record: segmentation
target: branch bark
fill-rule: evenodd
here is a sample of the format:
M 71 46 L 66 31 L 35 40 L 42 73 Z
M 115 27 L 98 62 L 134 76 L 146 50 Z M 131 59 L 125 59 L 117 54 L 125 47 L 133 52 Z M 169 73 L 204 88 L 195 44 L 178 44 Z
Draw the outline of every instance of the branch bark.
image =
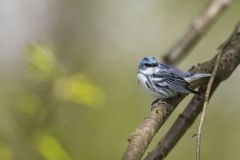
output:
M 233 0 L 213 0 L 208 6 L 208 7 L 204 9 L 200 15 L 193 21 L 190 27 L 187 31 L 178 41 L 166 54 L 163 58 L 164 63 L 171 64 L 175 64 L 177 63 L 188 54 L 189 54 L 192 49 L 199 41 L 204 34 L 205 33 L 210 29 L 214 22 L 223 12 L 231 2 Z
M 187 130 L 193 123 L 197 117 L 200 112 L 202 111 L 202 107 L 204 102 L 204 95 L 199 96 L 194 96 L 193 98 L 184 111 L 179 116 L 165 136 L 163 137 L 153 151 L 149 153 L 146 159 L 149 160 L 156 160 L 156 159 L 160 160 L 164 158 L 174 147 Z M 212 95 L 221 82 L 225 80 L 230 77 L 233 72 L 240 62 L 240 21 L 236 26 L 233 32 L 227 40 L 220 46 L 218 54 L 221 54 L 221 57 L 219 61 L 219 67 L 215 78 L 210 96 Z M 215 63 L 217 54 L 213 59 L 197 66 L 208 71 L 213 69 L 213 64 Z M 206 84 L 200 87 L 201 92 L 206 90 Z

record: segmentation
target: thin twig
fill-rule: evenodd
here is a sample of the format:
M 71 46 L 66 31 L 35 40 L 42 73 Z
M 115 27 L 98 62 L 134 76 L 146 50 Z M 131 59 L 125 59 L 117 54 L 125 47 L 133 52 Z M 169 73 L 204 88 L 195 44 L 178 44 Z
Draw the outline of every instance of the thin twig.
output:
M 233 0 L 213 0 L 208 6 L 208 7 L 204 9 L 201 13 L 192 23 L 190 27 L 186 32 L 178 41 L 166 54 L 163 58 L 164 62 L 170 64 L 175 64 L 179 62 L 184 57 L 188 54 L 189 54 L 191 50 L 199 41 L 204 34 L 205 33 L 210 29 L 213 23 L 223 12 L 231 2 Z
M 204 121 L 206 114 L 207 109 L 207 105 L 209 101 L 209 98 L 212 87 L 217 71 L 219 65 L 219 61 L 221 56 L 221 54 L 218 54 L 217 59 L 215 63 L 215 66 L 211 77 L 207 86 L 207 89 L 205 95 L 205 99 L 203 107 L 203 110 L 200 121 L 197 134 L 197 139 L 196 156 L 196 160 L 200 160 L 200 155 L 201 139 L 201 135 L 204 122 Z

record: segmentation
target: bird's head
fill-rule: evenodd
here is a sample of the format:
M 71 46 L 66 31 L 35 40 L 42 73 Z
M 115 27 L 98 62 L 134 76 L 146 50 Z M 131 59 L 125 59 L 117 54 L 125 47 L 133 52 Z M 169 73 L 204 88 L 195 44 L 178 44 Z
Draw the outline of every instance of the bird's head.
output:
M 151 70 L 155 70 L 153 69 L 158 66 L 158 63 L 154 57 L 150 56 L 147 56 L 143 58 L 140 62 L 139 67 L 139 71 L 142 72 L 150 72 Z

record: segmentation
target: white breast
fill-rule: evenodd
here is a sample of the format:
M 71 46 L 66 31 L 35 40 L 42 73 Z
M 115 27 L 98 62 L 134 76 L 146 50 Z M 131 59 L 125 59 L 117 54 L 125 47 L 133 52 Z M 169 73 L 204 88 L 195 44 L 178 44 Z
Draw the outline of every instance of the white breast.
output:
M 140 73 L 138 73 L 137 76 L 140 87 L 145 91 L 150 94 L 156 96 L 154 97 L 158 97 L 158 94 L 154 92 L 150 89 L 148 87 L 146 84 L 146 83 L 148 80 L 144 74 Z
M 149 90 L 146 84 L 147 80 L 148 81 L 146 77 L 144 77 L 146 76 L 141 73 L 138 73 L 137 76 L 140 87 L 144 89 L 145 90 Z

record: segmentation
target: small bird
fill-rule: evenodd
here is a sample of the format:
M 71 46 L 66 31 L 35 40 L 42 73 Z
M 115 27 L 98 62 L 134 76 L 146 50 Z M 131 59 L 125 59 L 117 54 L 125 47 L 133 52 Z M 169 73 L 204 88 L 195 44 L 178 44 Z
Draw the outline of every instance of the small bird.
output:
M 138 80 L 138 82 L 141 88 L 142 88 L 157 98 L 157 100 L 162 100 L 160 101 L 167 99 L 176 95 L 179 93 L 190 93 L 199 94 L 199 92 L 192 89 L 189 85 L 191 82 L 200 78 L 209 77 L 211 76 L 211 74 L 207 74 L 195 73 L 183 71 L 173 66 L 172 66 L 165 64 L 158 63 L 154 57 L 148 56 L 142 59 L 139 65 L 139 70 L 137 74 Z M 153 105 L 155 102 L 154 100 Z

